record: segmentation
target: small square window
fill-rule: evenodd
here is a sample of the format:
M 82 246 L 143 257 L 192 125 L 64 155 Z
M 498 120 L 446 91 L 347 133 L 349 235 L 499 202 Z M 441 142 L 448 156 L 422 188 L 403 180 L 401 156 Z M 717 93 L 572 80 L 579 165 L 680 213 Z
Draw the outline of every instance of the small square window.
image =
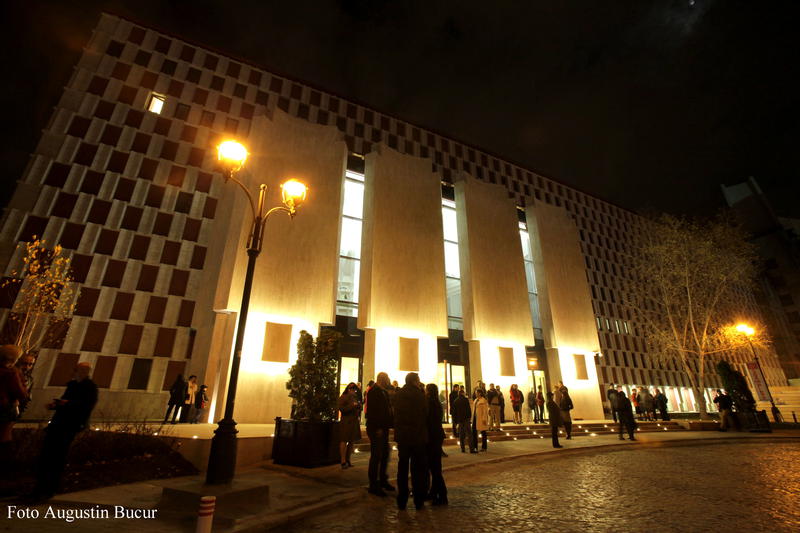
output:
M 165 100 L 164 96 L 153 93 L 150 97 L 147 108 L 147 110 L 156 114 L 160 114 L 163 108 Z

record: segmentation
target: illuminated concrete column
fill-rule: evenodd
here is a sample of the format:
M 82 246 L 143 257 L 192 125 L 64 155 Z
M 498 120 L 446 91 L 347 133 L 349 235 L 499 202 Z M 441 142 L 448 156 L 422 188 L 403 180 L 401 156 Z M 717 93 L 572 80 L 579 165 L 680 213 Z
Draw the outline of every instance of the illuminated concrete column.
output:
M 447 312 L 446 307 L 440 177 L 431 171 L 431 160 L 407 156 L 379 144 L 374 151 L 366 156 L 364 206 L 358 328 L 374 330 L 374 359 L 369 364 L 373 373 L 384 371 L 402 384 L 405 374 L 415 368 L 400 368 L 401 338 L 418 340 L 417 368 L 423 381 L 435 381 L 438 360 L 436 338 L 447 336 Z M 369 367 L 367 358 L 372 357 L 365 342 L 365 372 Z M 374 379 L 374 375 L 365 375 L 364 380 Z
M 277 109 L 272 116 L 258 116 L 252 122 L 249 138 L 244 141 L 251 153 L 244 170 L 238 174 L 250 191 L 257 192 L 260 183 L 268 185 L 267 206 L 280 205 L 280 184 L 290 178 L 297 178 L 309 187 L 309 197 L 292 220 L 283 212 L 271 216 L 265 226 L 263 250 L 257 261 L 244 342 L 234 418 L 240 423 L 269 423 L 277 416 L 289 417 L 291 404 L 285 385 L 290 367 L 296 359 L 296 343 L 302 328 L 316 337 L 320 324 L 330 324 L 334 321 L 341 205 L 347 150 L 342 134 L 335 127 L 318 125 L 293 117 Z M 252 219 L 249 206 L 240 200 L 234 184 L 230 184 L 224 201 L 233 202 L 236 207 L 229 210 L 239 234 L 219 236 L 225 249 L 214 307 L 218 309 L 239 309 L 246 262 L 245 246 Z M 283 324 L 291 325 L 291 335 L 281 337 L 285 341 L 277 352 L 273 343 L 266 342 L 273 349 L 264 351 L 267 332 L 284 332 Z M 229 358 L 232 347 L 228 346 L 225 355 Z M 268 330 L 267 322 L 278 325 Z
M 575 407 L 573 418 L 602 419 L 604 415 L 601 400 L 594 355 L 600 348 L 586 273 L 577 230 L 569 214 L 561 208 L 536 201 L 526 211 L 539 298 L 540 313 L 552 385 L 561 379 L 568 388 Z
M 459 253 L 462 287 L 462 308 L 464 320 L 464 338 L 469 342 L 472 385 L 480 378 L 485 382 L 502 385 L 506 394 L 511 383 L 522 384 L 527 383 L 527 365 L 524 346 L 534 344 L 534 340 L 516 208 L 504 189 L 498 186 L 484 183 L 463 175 L 455 185 L 455 192 L 459 239 Z

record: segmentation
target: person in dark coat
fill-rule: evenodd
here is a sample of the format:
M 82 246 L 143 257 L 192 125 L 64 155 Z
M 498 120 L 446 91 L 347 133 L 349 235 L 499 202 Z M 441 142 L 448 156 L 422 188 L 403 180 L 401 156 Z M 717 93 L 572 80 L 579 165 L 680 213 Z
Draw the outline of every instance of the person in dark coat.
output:
M 613 421 L 615 424 L 617 421 L 617 408 L 618 410 L 617 391 L 612 383 L 606 393 L 606 396 L 609 402 Z
M 574 408 L 573 403 L 566 387 L 560 380 L 559 385 L 559 392 L 560 394 L 558 404 L 561 410 L 561 421 L 564 426 L 567 440 L 571 440 L 572 427 L 572 423 L 570 411 Z
M 180 411 L 183 408 L 188 388 L 188 384 L 184 380 L 182 374 L 178 374 L 170 389 L 170 396 L 168 406 L 163 423 L 167 423 L 170 413 L 172 413 L 172 418 L 171 423 L 175 425 Z
M 376 383 L 367 391 L 366 429 L 370 442 L 370 455 L 368 471 L 369 493 L 378 496 L 386 496 L 386 490 L 391 491 L 396 490 L 388 481 L 387 466 L 390 452 L 389 441 L 389 431 L 393 424 L 393 414 L 387 390 L 391 386 L 388 375 L 382 371 L 376 378 Z
M 502 425 L 502 423 L 506 423 L 505 416 L 505 397 L 501 390 L 499 386 L 497 386 L 496 389 L 498 401 L 499 409 L 499 421 Z
M 449 395 L 449 413 L 451 417 L 453 436 L 458 439 L 458 425 L 454 417 L 454 406 L 459 393 L 459 386 L 454 384 L 452 390 Z
M 623 392 L 621 387 L 618 386 L 617 397 L 619 428 L 619 439 L 624 441 L 623 429 L 626 429 L 630 439 L 632 441 L 636 440 L 634 434 L 636 427 L 636 423 L 632 403 L 625 393 Z
M 354 448 L 354 443 L 361 439 L 359 416 L 361 409 L 361 405 L 358 399 L 358 387 L 356 383 L 351 382 L 347 386 L 339 398 L 337 404 L 340 413 L 339 432 L 341 468 L 344 470 L 352 466 L 350 459 Z
M 563 448 L 559 443 L 558 437 L 559 427 L 561 424 L 561 410 L 558 404 L 554 401 L 552 392 L 548 392 L 546 405 L 547 409 L 551 432 L 552 444 L 554 448 Z
M 540 384 L 537 388 L 536 397 L 536 402 L 538 410 L 538 423 L 544 423 L 545 421 L 544 409 L 545 405 L 545 398 L 542 390 L 542 386 Z
M 660 411 L 661 417 L 663 421 L 669 421 L 670 419 L 668 412 L 668 398 L 658 387 L 655 391 L 655 398 L 656 408 Z
M 526 398 L 529 411 L 529 421 L 532 421 L 537 424 L 539 419 L 538 414 L 536 400 L 536 394 L 533 388 L 528 393 Z
M 445 437 L 445 433 L 442 427 L 442 407 L 438 399 L 439 393 L 437 384 L 429 383 L 426 387 L 426 396 L 428 404 L 427 423 L 428 442 L 427 447 L 427 464 L 431 482 L 428 496 L 433 505 L 448 505 L 447 490 L 442 471 L 442 445 Z
M 471 442 L 471 426 L 470 428 L 471 412 L 470 401 L 466 396 L 464 390 L 459 390 L 456 398 L 453 404 L 453 419 L 458 429 L 458 436 L 462 452 L 466 453 L 465 445 L 469 443 L 469 448 L 472 449 L 476 446 Z
M 191 423 L 199 423 L 204 419 L 207 411 L 209 400 L 207 393 L 208 386 L 202 384 L 195 396 L 194 411 L 194 416 L 191 421 Z
M 74 379 L 69 382 L 63 395 L 49 404 L 46 408 L 56 411 L 45 431 L 45 436 L 38 462 L 36 483 L 33 493 L 25 499 L 31 503 L 40 502 L 51 498 L 58 488 L 61 476 L 66 464 L 68 452 L 72 442 L 79 432 L 86 428 L 91 414 L 98 400 L 98 388 L 89 376 L 93 367 L 88 363 L 82 362 L 77 365 Z
M 409 495 L 408 480 L 410 466 L 414 502 L 417 509 L 422 509 L 428 491 L 427 478 L 426 446 L 428 442 L 427 427 L 427 405 L 424 392 L 421 388 L 418 374 L 414 372 L 409 372 L 406 377 L 404 386 L 398 390 L 395 396 L 395 409 L 394 413 L 395 435 L 398 450 L 397 499 L 398 509 L 405 510 Z

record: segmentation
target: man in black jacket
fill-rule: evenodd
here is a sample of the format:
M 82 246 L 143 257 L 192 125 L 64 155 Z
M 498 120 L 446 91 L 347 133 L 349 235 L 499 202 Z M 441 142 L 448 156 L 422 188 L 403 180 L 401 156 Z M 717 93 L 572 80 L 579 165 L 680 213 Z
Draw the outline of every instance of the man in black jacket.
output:
M 636 424 L 632 405 L 630 400 L 619 386 L 616 393 L 618 410 L 619 430 L 619 439 L 624 441 L 623 429 L 626 429 L 631 441 L 635 440 L 634 433 L 636 428 Z
M 612 383 L 606 393 L 607 398 L 609 402 L 613 421 L 616 423 L 617 421 L 618 409 L 617 392 L 613 384 Z
M 457 438 L 458 436 L 458 427 L 457 422 L 454 416 L 454 406 L 459 394 L 459 385 L 453 385 L 452 390 L 449 395 L 449 413 L 451 417 L 453 436 Z
M 92 370 L 90 363 L 82 362 L 77 365 L 75 378 L 67 384 L 66 390 L 60 399 L 55 399 L 46 407 L 56 411 L 47 428 L 37 467 L 37 479 L 34 491 L 27 499 L 33 502 L 47 500 L 55 494 L 63 471 L 66 464 L 69 448 L 76 435 L 87 426 L 90 415 L 98 399 L 98 390 L 96 384 L 88 377 Z
M 389 455 L 389 431 L 393 424 L 393 418 L 392 409 L 386 389 L 391 386 L 388 375 L 384 372 L 380 372 L 376 378 L 376 383 L 367 391 L 366 428 L 370 443 L 370 457 L 368 470 L 369 486 L 369 493 L 379 496 L 386 496 L 385 490 L 394 491 L 394 487 L 388 483 L 387 466 Z
M 559 427 L 561 424 L 561 410 L 558 404 L 554 401 L 552 392 L 547 392 L 547 400 L 546 405 L 548 412 L 548 418 L 550 425 L 552 442 L 553 448 L 563 448 L 559 443 L 558 437 Z
M 469 443 L 471 451 L 476 445 L 470 441 L 471 433 L 470 423 L 471 417 L 471 411 L 470 402 L 467 398 L 463 390 L 459 390 L 458 394 L 453 404 L 453 423 L 457 426 L 461 449 L 462 453 L 466 453 L 465 444 Z
M 410 462 L 411 477 L 414 502 L 417 509 L 422 509 L 428 489 L 426 450 L 427 439 L 427 427 L 426 423 L 427 407 L 424 393 L 420 386 L 420 380 L 417 373 L 411 372 L 406 377 L 404 386 L 396 393 L 395 402 L 395 438 L 398 450 L 397 501 L 398 509 L 405 510 L 409 495 L 408 480 Z

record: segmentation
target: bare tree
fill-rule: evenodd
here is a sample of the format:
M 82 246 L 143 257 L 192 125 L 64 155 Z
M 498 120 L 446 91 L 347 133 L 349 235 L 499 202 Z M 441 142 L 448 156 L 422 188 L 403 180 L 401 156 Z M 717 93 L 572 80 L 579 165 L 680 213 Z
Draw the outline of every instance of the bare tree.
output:
M 755 277 L 755 251 L 742 230 L 722 217 L 706 222 L 667 215 L 661 215 L 651 220 L 636 238 L 630 259 L 629 281 L 624 292 L 627 305 L 642 328 L 649 354 L 662 363 L 674 362 L 687 373 L 697 401 L 701 418 L 708 418 L 704 394 L 708 356 L 740 349 L 748 341 L 730 327 L 742 318 L 753 322 L 756 317 L 743 317 L 743 300 Z M 754 341 L 763 344 L 763 337 Z
M 10 341 L 21 348 L 24 353 L 36 353 L 41 348 L 62 335 L 69 325 L 75 305 L 75 289 L 70 267 L 70 258 L 62 254 L 62 248 L 58 245 L 51 249 L 47 248 L 44 241 L 34 237 L 32 241 L 25 243 L 25 251 L 22 271 L 12 271 L 10 278 L 4 282 L 3 287 L 18 291 L 4 330 L 10 335 Z

